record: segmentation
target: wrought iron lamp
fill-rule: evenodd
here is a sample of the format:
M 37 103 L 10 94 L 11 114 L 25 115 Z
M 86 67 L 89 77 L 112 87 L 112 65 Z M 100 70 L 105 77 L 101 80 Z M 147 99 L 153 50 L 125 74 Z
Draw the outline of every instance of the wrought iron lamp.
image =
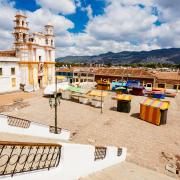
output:
M 60 96 L 58 96 L 57 89 L 57 76 L 55 76 L 55 88 L 54 97 L 51 97 L 50 95 L 49 104 L 51 108 L 55 108 L 55 134 L 58 134 L 57 119 L 57 108 L 59 104 L 60 106 Z

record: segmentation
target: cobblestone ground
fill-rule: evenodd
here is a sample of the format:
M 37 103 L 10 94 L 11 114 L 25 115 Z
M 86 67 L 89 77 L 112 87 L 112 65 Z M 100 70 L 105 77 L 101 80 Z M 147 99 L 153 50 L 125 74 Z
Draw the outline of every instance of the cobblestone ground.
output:
M 69 101 L 61 100 L 61 104 L 58 108 L 58 122 L 59 126 L 70 130 L 72 134 L 71 141 L 79 143 L 83 143 L 101 145 L 112 145 L 121 147 L 123 146 L 128 148 L 127 160 L 134 163 L 165 174 L 165 165 L 169 162 L 176 163 L 176 157 L 180 156 L 180 95 L 174 99 L 172 98 L 167 98 L 171 103 L 168 113 L 168 120 L 166 125 L 160 126 L 156 126 L 138 119 L 138 118 L 133 115 L 139 113 L 140 108 L 139 103 L 146 97 L 134 97 L 132 101 L 132 108 L 129 114 L 117 112 L 116 109 L 116 101 L 111 99 L 112 93 L 105 99 L 105 106 L 104 104 L 103 114 L 100 113 L 100 110 L 90 106 Z M 12 115 L 43 123 L 54 125 L 54 110 L 49 108 L 48 98 L 44 98 L 40 96 L 26 100 L 31 105 L 15 111 L 9 112 Z

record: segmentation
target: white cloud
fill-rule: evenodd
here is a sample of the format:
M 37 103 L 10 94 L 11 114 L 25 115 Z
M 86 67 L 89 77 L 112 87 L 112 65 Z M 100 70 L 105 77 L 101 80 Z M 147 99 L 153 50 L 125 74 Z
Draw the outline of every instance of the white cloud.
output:
M 49 23 L 55 26 L 56 42 L 56 52 L 57 56 L 74 55 L 90 55 L 104 53 L 110 51 L 117 52 L 127 50 L 134 50 L 138 51 L 143 50 L 148 50 L 167 47 L 180 47 L 180 22 L 179 18 L 180 14 L 180 0 L 175 0 L 171 1 L 167 0 L 107 0 L 107 5 L 104 10 L 104 14 L 95 16 L 93 18 L 93 10 L 91 6 L 84 8 L 89 18 L 89 22 L 87 24 L 83 33 L 70 33 L 68 30 L 74 27 L 74 23 L 62 15 L 58 15 L 58 13 L 65 14 L 69 14 L 74 13 L 77 7 L 82 9 L 81 2 L 80 0 L 71 1 L 73 0 L 37 0 L 41 7 L 41 8 L 33 12 L 26 11 L 30 25 L 31 31 L 42 31 L 44 26 Z M 0 49 L 6 49 L 12 46 L 13 39 L 12 35 L 13 27 L 13 21 L 16 10 L 13 3 L 8 3 L 8 0 L 0 0 L 0 45 Z M 156 7 L 158 11 L 159 15 L 158 17 L 152 14 L 152 7 Z M 158 20 L 164 21 L 160 27 L 153 24 Z M 143 4 L 144 8 L 140 7 L 139 4 Z
M 4 49 L 3 50 L 7 48 L 10 49 L 12 46 L 12 40 L 13 22 L 14 17 L 16 10 L 12 8 L 13 4 L 14 3 L 9 3 L 4 0 L 0 0 L 0 49 Z
M 75 13 L 76 7 L 73 0 L 36 0 L 37 3 L 43 8 L 48 9 L 56 13 L 68 14 Z
M 50 24 L 54 25 L 55 29 L 55 33 L 58 37 L 63 36 L 67 34 L 67 30 L 74 27 L 74 26 L 73 22 L 61 15 L 57 15 L 48 9 L 45 9 L 41 8 L 33 12 L 27 11 L 25 12 L 28 18 L 30 30 L 31 32 L 38 31 L 43 31 L 45 25 Z M 1 26 L 0 33 L 0 50 L 3 50 L 12 48 L 13 44 L 13 34 L 12 36 L 14 22 L 13 24 L 14 17 L 17 11 L 14 7 L 14 3 L 8 3 L 8 1 L 4 0 L 0 0 L 0 28 Z
M 73 22 L 69 20 L 63 16 L 57 15 L 53 13 L 47 9 L 39 9 L 34 12 L 28 12 L 26 13 L 28 17 L 28 21 L 30 22 L 30 26 L 31 30 L 35 31 L 39 31 L 41 30 L 39 29 L 44 27 L 44 25 L 50 24 L 54 26 L 55 27 L 55 31 L 56 35 L 60 35 L 66 33 L 67 30 L 74 27 L 74 26 Z

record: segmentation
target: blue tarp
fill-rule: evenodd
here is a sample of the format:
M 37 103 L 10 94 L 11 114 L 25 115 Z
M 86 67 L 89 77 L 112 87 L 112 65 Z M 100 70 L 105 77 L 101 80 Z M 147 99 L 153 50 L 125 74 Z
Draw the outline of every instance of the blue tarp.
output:
M 112 82 L 112 90 L 114 90 L 119 87 L 125 87 L 126 86 L 126 82 Z
M 139 87 L 140 85 L 140 81 L 138 80 L 128 80 L 126 85 L 128 88 Z

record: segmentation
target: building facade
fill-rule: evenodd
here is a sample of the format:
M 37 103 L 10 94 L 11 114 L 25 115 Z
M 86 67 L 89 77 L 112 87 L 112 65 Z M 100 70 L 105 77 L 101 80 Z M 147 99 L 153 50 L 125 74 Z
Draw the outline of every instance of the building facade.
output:
M 0 93 L 6 92 L 15 91 L 19 90 L 20 80 L 19 60 L 20 59 L 14 56 L 14 52 L 10 51 L 5 51 L 0 53 Z
M 75 83 L 90 82 L 94 82 L 95 80 L 95 74 L 90 68 L 80 67 L 82 68 L 77 67 L 73 68 L 74 67 L 69 68 L 65 67 L 66 68 L 60 67 L 62 68 L 57 68 L 56 73 L 57 76 L 63 76 L 67 78 L 70 83 Z
M 15 17 L 14 24 L 14 30 L 13 34 L 14 38 L 14 47 L 11 53 L 6 53 L 6 57 L 4 52 L 0 52 L 0 71 L 4 72 L 8 65 L 14 67 L 14 63 L 16 62 L 16 73 L 15 75 L 17 80 L 16 84 L 17 86 L 17 90 L 20 86 L 31 86 L 35 90 L 42 88 L 54 82 L 55 78 L 55 48 L 54 27 L 50 25 L 46 25 L 44 28 L 44 33 L 41 32 L 29 33 L 29 25 L 27 19 L 25 15 L 21 13 L 17 13 Z M 3 91 L 2 89 L 1 92 L 12 91 L 15 89 L 10 86 L 9 88 L 4 88 L 8 86 L 1 79 L 0 83 L 0 87 L 3 87 Z

